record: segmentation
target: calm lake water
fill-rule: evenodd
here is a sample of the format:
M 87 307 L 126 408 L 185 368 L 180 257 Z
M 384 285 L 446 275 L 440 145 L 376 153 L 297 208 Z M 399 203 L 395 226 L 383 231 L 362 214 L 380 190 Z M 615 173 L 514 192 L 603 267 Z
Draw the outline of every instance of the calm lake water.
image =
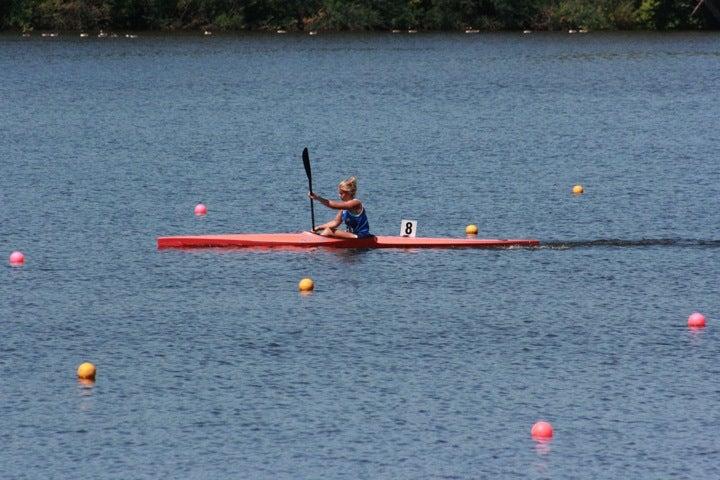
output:
M 369 478 L 528 478 L 532 479 L 717 478 L 720 449 L 719 179 L 720 34 L 511 34 L 467 35 L 165 36 L 95 39 L 0 36 L 0 192 L 3 209 L 0 254 L 23 250 L 26 266 L 0 268 L 0 469 L 3 478 Z M 357 175 L 374 234 L 398 234 L 402 218 L 417 219 L 420 236 L 463 236 L 466 224 L 478 223 L 481 237 L 538 238 L 542 248 L 477 251 L 157 251 L 155 237 L 171 234 L 299 231 L 310 227 L 307 183 L 299 153 L 309 147 L 316 191 L 332 196 L 341 177 Z M 539 418 L 552 422 L 556 435 L 549 444 L 534 443 L 528 431 Z M 99 366 L 93 387 L 78 384 L 74 369 L 85 360 Z M 708 315 L 708 328 L 693 333 L 685 323 L 695 309 Z M 317 282 L 313 295 L 299 296 L 296 283 L 306 275 Z M 206 218 L 192 215 L 199 201 L 209 206 Z M 317 205 L 318 224 L 333 214 Z M 576 182 L 585 186 L 584 196 L 570 195 Z

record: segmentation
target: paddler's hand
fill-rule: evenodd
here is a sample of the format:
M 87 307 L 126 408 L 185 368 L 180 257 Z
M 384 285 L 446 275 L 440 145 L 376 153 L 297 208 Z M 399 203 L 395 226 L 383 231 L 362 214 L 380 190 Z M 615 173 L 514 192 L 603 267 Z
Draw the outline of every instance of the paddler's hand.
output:
M 316 200 L 323 204 L 326 204 L 327 202 L 328 201 L 324 198 L 318 195 L 313 192 L 309 192 L 308 195 L 310 199 Z

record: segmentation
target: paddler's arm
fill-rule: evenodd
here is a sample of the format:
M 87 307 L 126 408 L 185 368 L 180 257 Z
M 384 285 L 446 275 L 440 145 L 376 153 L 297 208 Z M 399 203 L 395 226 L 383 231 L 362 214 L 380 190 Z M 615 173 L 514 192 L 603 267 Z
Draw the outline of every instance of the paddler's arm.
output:
M 334 219 L 324 224 L 315 227 L 315 231 L 321 231 L 327 228 L 335 229 L 336 228 L 342 223 L 342 212 L 338 212 Z
M 355 199 L 348 201 L 344 201 L 330 200 L 320 196 L 314 193 L 309 193 L 310 198 L 316 200 L 325 206 L 329 208 L 341 210 L 356 210 L 361 204 L 360 200 Z

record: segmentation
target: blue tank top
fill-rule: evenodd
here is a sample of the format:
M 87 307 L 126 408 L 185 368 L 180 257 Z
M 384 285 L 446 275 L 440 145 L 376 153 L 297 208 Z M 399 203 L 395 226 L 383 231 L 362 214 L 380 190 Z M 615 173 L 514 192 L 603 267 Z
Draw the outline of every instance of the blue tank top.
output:
M 342 210 L 342 220 L 346 225 L 348 231 L 358 236 L 358 238 L 362 238 L 370 236 L 369 225 L 365 209 L 363 208 L 362 212 L 358 215 L 353 214 L 347 210 Z

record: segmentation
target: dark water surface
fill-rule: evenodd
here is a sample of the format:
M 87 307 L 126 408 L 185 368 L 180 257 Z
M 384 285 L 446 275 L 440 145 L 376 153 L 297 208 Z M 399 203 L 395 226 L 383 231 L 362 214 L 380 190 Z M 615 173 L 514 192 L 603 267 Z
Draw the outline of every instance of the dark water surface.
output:
M 0 198 L 3 212 L 0 255 L 21 249 L 28 259 L 25 267 L 0 269 L 0 469 L 3 478 L 609 478 L 717 478 L 720 449 L 720 336 L 717 323 L 720 264 L 720 136 L 720 34 L 598 34 L 581 35 L 521 34 L 328 36 L 156 37 L 105 39 L 0 37 Z M 356 174 L 374 233 L 397 234 L 401 218 L 417 219 L 421 236 L 462 236 L 467 223 L 478 223 L 481 237 L 532 237 L 546 244 L 542 248 L 480 251 L 156 251 L 155 237 L 167 234 L 298 231 L 309 227 L 307 183 L 299 156 L 304 145 L 310 147 L 316 190 L 330 196 L 341 177 Z M 530 425 L 541 417 L 554 423 L 553 442 L 537 445 L 529 436 Z M 91 389 L 76 383 L 75 368 L 85 360 L 98 365 L 98 380 Z M 696 308 L 710 318 L 705 331 L 689 332 L 685 319 Z M 304 276 L 315 278 L 316 292 L 300 297 L 296 283 Z M 204 219 L 193 216 L 193 206 L 202 200 L 210 210 Z M 582 197 L 569 194 L 575 182 L 586 186 Z M 316 206 L 318 221 L 326 221 L 331 212 Z

